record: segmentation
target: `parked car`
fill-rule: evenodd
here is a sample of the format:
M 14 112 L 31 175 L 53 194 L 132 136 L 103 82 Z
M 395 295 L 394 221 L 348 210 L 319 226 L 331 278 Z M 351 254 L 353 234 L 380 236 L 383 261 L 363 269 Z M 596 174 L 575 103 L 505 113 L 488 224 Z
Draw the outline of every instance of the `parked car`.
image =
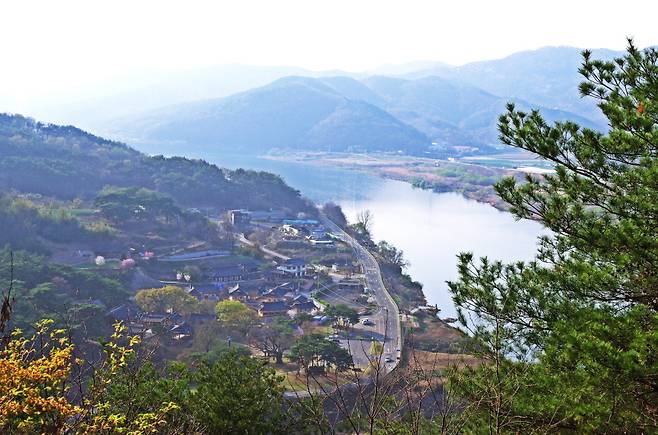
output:
M 371 320 L 367 318 L 366 318 L 361 321 L 361 322 L 363 325 L 370 326 L 374 325 L 374 322 Z
M 395 361 L 389 356 L 388 355 L 385 359 L 385 363 L 391 363 Z

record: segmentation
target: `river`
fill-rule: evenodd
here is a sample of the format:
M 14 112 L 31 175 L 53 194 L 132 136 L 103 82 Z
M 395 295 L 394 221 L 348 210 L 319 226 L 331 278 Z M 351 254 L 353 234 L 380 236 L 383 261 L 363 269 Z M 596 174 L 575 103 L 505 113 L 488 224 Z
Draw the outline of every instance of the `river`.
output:
M 488 205 L 469 200 L 456 193 L 437 193 L 413 188 L 410 184 L 398 181 L 388 180 L 358 172 L 322 166 L 249 157 L 232 157 L 206 154 L 201 157 L 220 166 L 231 168 L 241 167 L 269 171 L 279 174 L 291 185 L 316 202 L 321 203 L 331 200 L 341 205 L 349 220 L 354 222 L 357 212 L 368 209 L 374 215 L 372 233 L 375 240 L 385 240 L 402 249 L 410 265 L 407 271 L 414 279 L 422 283 L 428 303 L 438 305 L 444 316 L 455 316 L 455 311 L 446 281 L 457 278 L 456 257 L 459 252 L 471 251 L 476 255 L 507 261 L 530 260 L 536 251 L 537 238 L 542 232 L 541 224 L 531 221 L 517 221 L 511 214 L 500 211 Z

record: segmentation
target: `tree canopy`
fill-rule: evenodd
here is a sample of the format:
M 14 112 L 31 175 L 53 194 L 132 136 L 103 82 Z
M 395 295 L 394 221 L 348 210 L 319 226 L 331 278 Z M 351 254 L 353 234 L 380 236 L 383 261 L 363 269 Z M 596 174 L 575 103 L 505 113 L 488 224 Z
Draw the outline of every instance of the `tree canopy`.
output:
M 167 195 L 162 194 L 145 188 L 105 188 L 100 192 L 95 201 L 95 204 L 105 216 L 116 221 L 123 222 L 131 220 L 154 220 L 160 218 L 167 220 L 181 217 L 182 212 L 174 203 L 173 199 Z
M 291 320 L 286 317 L 278 317 L 270 322 L 251 329 L 251 345 L 263 352 L 264 355 L 275 358 L 277 364 L 283 364 L 283 353 L 291 347 L 294 342 L 294 329 Z
M 523 184 L 509 177 L 495 186 L 516 217 L 539 220 L 551 233 L 541 238 L 536 262 L 507 264 L 481 259 L 478 263 L 470 253 L 459 255 L 459 280 L 449 284 L 462 321 L 472 329 L 477 353 L 486 363 L 474 369 L 456 372 L 450 384 L 452 389 L 473 404 L 471 428 L 486 427 L 492 432 L 562 431 L 583 432 L 653 432 L 658 426 L 658 244 L 658 54 L 655 49 L 639 51 L 630 43 L 626 56 L 610 62 L 592 59 L 587 50 L 583 54 L 581 94 L 594 98 L 609 121 L 609 132 L 601 133 L 567 122 L 548 124 L 538 112 L 524 113 L 511 105 L 499 121 L 502 142 L 530 152 L 555 164 L 555 173 L 542 177 L 528 176 Z
M 13 263 L 11 251 L 7 248 L 0 249 L 0 290 L 8 287 L 12 269 L 16 278 L 13 283 L 14 314 L 11 320 L 12 326 L 31 330 L 38 321 L 46 318 L 54 320 L 58 326 L 67 325 L 72 332 L 78 330 L 83 331 L 92 336 L 108 332 L 102 317 L 103 307 L 113 306 L 125 300 L 128 296 L 125 286 L 118 280 L 105 277 L 91 271 L 81 270 L 69 266 L 49 263 L 45 257 L 24 251 L 13 252 Z
M 325 309 L 324 314 L 330 318 L 334 321 L 334 325 L 340 327 L 347 327 L 354 324 L 358 323 L 359 317 L 357 311 L 344 304 L 338 304 L 334 305 L 330 305 Z
M 240 356 L 233 353 L 225 353 L 211 366 L 202 366 L 194 378 L 198 386 L 193 398 L 193 404 L 196 416 L 210 433 L 239 433 L 243 434 L 286 433 L 286 421 L 284 411 L 282 378 L 276 375 L 273 369 L 269 368 L 259 361 L 246 356 Z
M 267 172 L 239 169 L 233 170 L 223 169 L 202 160 L 179 157 L 147 156 L 121 143 L 111 141 L 92 135 L 74 127 L 40 123 L 19 115 L 0 114 L 0 188 L 35 193 L 65 199 L 75 198 L 92 199 L 106 186 L 115 186 L 119 188 L 145 188 L 168 195 L 178 203 L 194 207 L 223 205 L 226 209 L 237 208 L 268 209 L 281 206 L 295 212 L 314 212 L 312 204 L 302 198 L 299 192 L 289 186 L 278 176 Z
M 334 367 L 340 371 L 346 370 L 353 365 L 352 357 L 348 351 L 336 343 L 328 340 L 322 334 L 311 334 L 303 337 L 294 344 L 290 350 L 289 355 L 292 360 L 297 362 L 308 370 L 309 367 Z
M 141 309 L 148 312 L 156 312 L 161 313 L 171 311 L 180 314 L 186 315 L 199 311 L 199 302 L 184 289 L 174 285 L 168 285 L 160 288 L 143 289 L 136 293 L 135 300 Z
M 218 302 L 215 308 L 217 319 L 221 325 L 229 329 L 245 334 L 249 331 L 250 327 L 256 322 L 256 315 L 254 311 L 242 302 L 227 299 Z

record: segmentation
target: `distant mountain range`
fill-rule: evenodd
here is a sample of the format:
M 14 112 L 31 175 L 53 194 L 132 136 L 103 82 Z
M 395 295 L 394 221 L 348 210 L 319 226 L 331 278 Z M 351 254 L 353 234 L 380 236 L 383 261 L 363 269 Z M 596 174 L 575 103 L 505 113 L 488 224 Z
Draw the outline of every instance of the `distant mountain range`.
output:
M 188 145 L 216 147 L 237 152 L 263 153 L 275 148 L 280 149 L 342 151 L 398 151 L 420 153 L 430 145 L 430 139 L 418 130 L 402 122 L 381 108 L 365 100 L 378 99 L 376 95 L 358 81 L 345 77 L 326 80 L 294 76 L 280 79 L 268 85 L 224 98 L 199 101 L 168 107 L 135 119 L 128 119 L 120 123 L 118 130 L 127 139 L 135 143 L 146 141 L 167 142 L 176 141 Z M 339 91 L 364 97 L 354 100 Z
M 545 47 L 537 50 L 520 52 L 502 59 L 470 63 L 459 67 L 448 67 L 440 63 L 401 75 L 406 78 L 416 78 L 437 76 L 478 87 L 494 95 L 517 98 L 545 107 L 577 113 L 598 123 L 605 122 L 603 116 L 592 100 L 581 98 L 577 88 L 582 79 L 577 71 L 582 62 L 581 49 L 572 47 Z M 622 55 L 623 52 L 604 49 L 596 49 L 591 51 L 594 59 L 611 60 Z
M 605 120 L 593 101 L 581 98 L 577 89 L 580 78 L 581 49 L 570 47 L 547 47 L 541 49 L 517 53 L 502 59 L 472 63 L 457 67 L 435 62 L 423 62 L 383 67 L 368 74 L 353 74 L 341 72 L 313 72 L 295 68 L 244 67 L 235 66 L 171 76 L 148 86 L 148 98 L 145 91 L 124 94 L 123 99 L 98 99 L 96 108 L 104 106 L 105 117 L 97 115 L 91 104 L 80 117 L 94 120 L 88 123 L 73 116 L 70 120 L 105 135 L 136 144 L 167 145 L 180 153 L 193 146 L 195 153 L 207 148 L 245 153 L 261 153 L 276 149 L 339 151 L 371 151 L 416 154 L 455 152 L 488 152 L 498 146 L 497 120 L 508 102 L 513 102 L 522 110 L 539 109 L 549 121 L 572 120 L 584 126 L 601 130 L 606 128 Z M 611 59 L 623 53 L 603 49 L 593 51 L 594 58 Z M 117 107 L 121 101 L 130 101 L 130 113 Z M 127 95 L 144 97 L 142 102 L 127 99 Z

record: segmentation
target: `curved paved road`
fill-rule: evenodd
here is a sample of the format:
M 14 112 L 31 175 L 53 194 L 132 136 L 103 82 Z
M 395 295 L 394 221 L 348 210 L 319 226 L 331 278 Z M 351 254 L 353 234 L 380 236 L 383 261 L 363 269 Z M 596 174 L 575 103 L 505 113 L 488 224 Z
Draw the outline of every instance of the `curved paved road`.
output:
M 269 249 L 263 246 L 260 246 L 259 249 L 264 253 L 273 257 L 275 257 L 285 261 L 291 258 L 284 255 Z M 255 243 L 249 240 L 245 237 L 244 233 L 237 233 L 236 236 L 237 240 L 241 243 L 251 247 L 255 246 Z
M 400 318 L 398 307 L 384 285 L 380 268 L 374 256 L 356 240 L 332 221 L 325 216 L 321 216 L 322 223 L 334 234 L 353 248 L 356 257 L 362 266 L 366 283 L 381 310 L 371 316 L 371 320 L 376 324 L 372 327 L 382 336 L 386 335 L 383 358 L 391 357 L 394 362 L 386 364 L 387 371 L 392 370 L 397 364 L 401 355 L 402 345 Z

